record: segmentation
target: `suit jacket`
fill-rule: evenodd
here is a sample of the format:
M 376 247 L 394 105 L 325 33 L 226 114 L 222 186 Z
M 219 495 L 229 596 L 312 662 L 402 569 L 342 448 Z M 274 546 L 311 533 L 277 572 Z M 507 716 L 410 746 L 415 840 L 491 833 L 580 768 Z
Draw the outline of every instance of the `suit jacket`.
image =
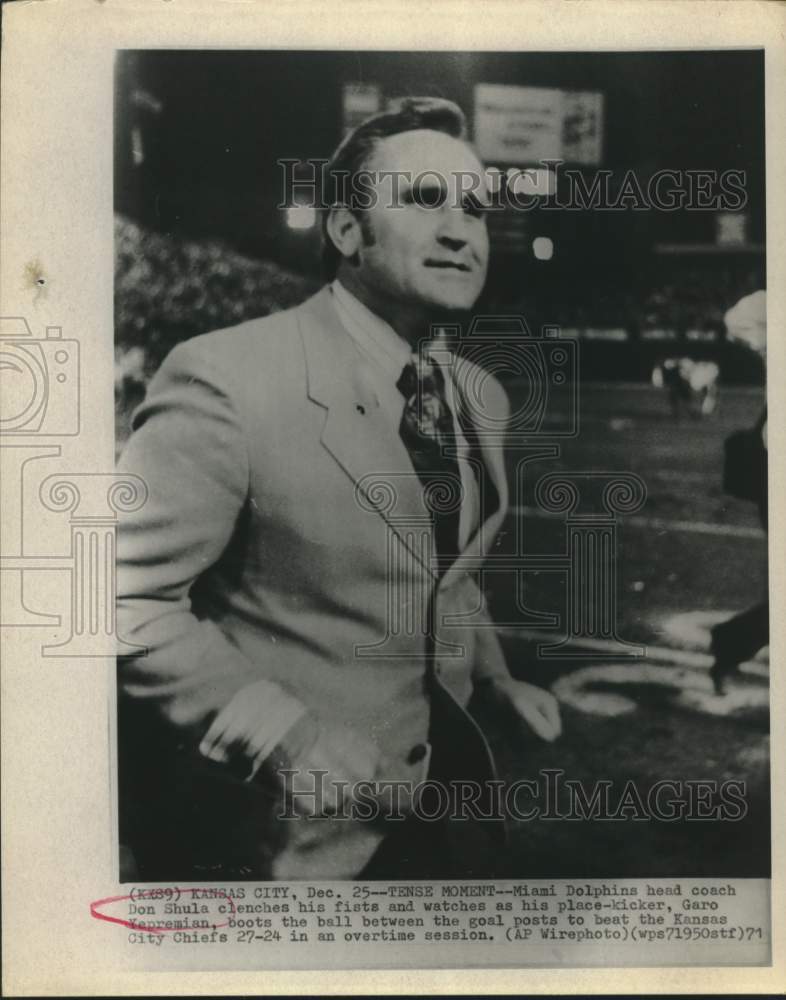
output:
M 304 706 L 316 725 L 351 736 L 375 751 L 368 757 L 373 779 L 422 780 L 426 759 L 416 750 L 444 736 L 443 761 L 453 745 L 472 757 L 479 773 L 494 773 L 487 745 L 465 708 L 476 680 L 508 674 L 473 571 L 479 557 L 488 551 L 506 513 L 507 495 L 502 450 L 477 441 L 483 482 L 482 524 L 454 564 L 439 579 L 429 560 L 430 529 L 420 487 L 407 451 L 376 400 L 366 362 L 340 322 L 327 288 L 298 308 L 186 341 L 170 354 L 152 381 L 119 464 L 144 479 L 150 495 L 140 511 L 125 516 L 118 531 L 118 634 L 147 651 L 119 662 L 121 799 L 124 828 L 140 855 L 160 860 L 148 870 L 163 878 L 182 877 L 188 865 L 208 877 L 347 878 L 359 873 L 385 834 L 384 826 L 356 821 L 276 821 L 277 790 L 262 768 L 250 779 L 265 729 L 264 703 Z M 225 741 L 219 762 L 205 757 L 204 736 L 239 693 L 247 718 Z M 508 411 L 504 391 L 486 376 L 484 400 L 497 427 Z M 428 731 L 435 690 L 450 722 L 447 734 Z M 428 617 L 434 621 L 433 690 L 426 682 Z

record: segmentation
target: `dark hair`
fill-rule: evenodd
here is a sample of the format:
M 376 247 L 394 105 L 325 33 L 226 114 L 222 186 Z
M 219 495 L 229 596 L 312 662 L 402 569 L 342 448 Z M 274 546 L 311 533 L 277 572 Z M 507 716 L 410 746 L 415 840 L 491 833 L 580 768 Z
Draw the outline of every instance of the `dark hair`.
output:
M 409 97 L 401 100 L 395 109 L 376 114 L 363 122 L 344 138 L 337 148 L 327 166 L 328 196 L 330 204 L 340 204 L 337 194 L 339 188 L 347 184 L 350 191 L 356 174 L 367 166 L 379 140 L 405 132 L 423 129 L 437 131 L 458 139 L 466 138 L 466 118 L 460 107 L 452 101 L 431 97 Z M 325 278 L 330 281 L 336 276 L 341 255 L 327 232 L 327 223 L 331 209 L 326 209 L 322 217 L 322 265 Z

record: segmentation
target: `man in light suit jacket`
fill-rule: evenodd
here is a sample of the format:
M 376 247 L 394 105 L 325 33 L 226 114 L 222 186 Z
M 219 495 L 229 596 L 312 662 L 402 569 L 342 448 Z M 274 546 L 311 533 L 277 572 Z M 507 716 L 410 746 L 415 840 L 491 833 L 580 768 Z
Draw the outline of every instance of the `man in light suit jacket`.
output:
M 498 428 L 509 408 L 499 383 L 468 365 L 460 369 L 430 356 L 435 421 L 449 432 L 454 499 L 450 532 L 415 462 L 425 382 L 406 389 L 402 377 L 435 322 L 470 309 L 483 288 L 489 255 L 482 186 L 468 196 L 460 178 L 484 172 L 463 138 L 464 120 L 457 106 L 442 100 L 410 99 L 399 110 L 372 118 L 344 140 L 331 161 L 335 176 L 370 176 L 375 196 L 360 208 L 350 195 L 337 197 L 324 222 L 326 272 L 332 282 L 299 308 L 187 341 L 174 349 L 153 380 L 120 463 L 147 483 L 148 502 L 121 523 L 118 545 L 118 632 L 145 654 L 121 659 L 119 669 L 121 836 L 131 844 L 142 878 L 267 878 L 444 877 L 488 874 L 482 850 L 462 845 L 462 820 L 427 823 L 418 818 L 413 792 L 425 781 L 493 780 L 494 768 L 486 741 L 465 707 L 479 685 L 547 740 L 560 732 L 556 703 L 548 692 L 511 679 L 473 572 L 506 516 L 507 494 L 502 449 L 483 434 L 483 420 Z M 483 385 L 481 414 L 465 392 L 468 382 Z M 392 200 L 383 186 L 393 173 L 399 180 Z

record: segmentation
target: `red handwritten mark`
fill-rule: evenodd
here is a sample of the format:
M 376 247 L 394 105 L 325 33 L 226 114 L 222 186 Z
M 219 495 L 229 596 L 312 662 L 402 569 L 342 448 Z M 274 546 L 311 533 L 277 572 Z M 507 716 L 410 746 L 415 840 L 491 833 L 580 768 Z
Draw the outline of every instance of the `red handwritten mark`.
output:
M 99 908 L 109 904 L 131 900 L 135 901 L 141 899 L 166 899 L 171 901 L 168 896 L 161 895 L 162 889 L 151 889 L 138 892 L 134 894 L 113 896 L 95 901 L 90 904 L 90 915 L 95 919 L 118 924 L 134 930 L 139 930 L 152 933 L 161 934 L 185 929 L 181 927 L 162 927 L 138 923 L 101 912 Z M 236 914 L 236 908 L 232 898 L 224 893 L 214 889 L 210 889 L 212 899 L 224 899 L 229 902 L 232 914 Z M 175 887 L 176 891 L 183 894 L 207 891 L 201 888 L 183 888 Z M 222 923 L 212 925 L 213 930 L 229 925 L 229 920 Z

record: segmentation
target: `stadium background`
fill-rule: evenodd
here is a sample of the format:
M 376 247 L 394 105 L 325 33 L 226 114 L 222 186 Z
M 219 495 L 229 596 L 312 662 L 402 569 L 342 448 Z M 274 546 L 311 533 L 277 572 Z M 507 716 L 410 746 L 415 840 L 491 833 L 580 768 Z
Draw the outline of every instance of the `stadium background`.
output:
M 601 168 L 618 178 L 632 169 L 643 185 L 656 170 L 745 170 L 747 201 L 732 239 L 723 236 L 723 220 L 713 211 L 507 211 L 491 219 L 492 251 L 489 281 L 477 311 L 524 315 L 532 331 L 553 323 L 579 342 L 579 434 L 561 444 L 560 458 L 534 465 L 530 480 L 557 470 L 634 471 L 648 487 L 644 509 L 619 523 L 618 633 L 648 647 L 647 661 L 606 669 L 601 648 L 592 660 L 541 661 L 536 630 L 509 626 L 502 637 L 516 673 L 555 689 L 563 701 L 564 737 L 549 747 L 520 739 L 489 722 L 503 777 L 531 776 L 541 768 L 559 768 L 589 789 L 600 779 L 647 789 L 657 780 L 745 780 L 748 812 L 740 822 L 531 822 L 514 828 L 510 874 L 536 876 L 709 875 L 750 876 L 770 873 L 767 657 L 750 666 L 726 698 L 715 697 L 707 676 L 706 625 L 756 601 L 766 584 L 766 541 L 752 504 L 725 496 L 720 489 L 723 438 L 732 430 L 754 424 L 763 403 L 764 370 L 756 355 L 727 340 L 722 316 L 741 296 L 765 285 L 764 87 L 762 52 L 577 53 L 243 52 L 122 52 L 116 66 L 115 132 L 117 436 L 120 447 L 147 380 L 173 344 L 187 337 L 296 304 L 319 285 L 318 224 L 294 229 L 282 200 L 281 159 L 327 158 L 367 95 L 377 93 L 381 102 L 411 93 L 447 96 L 465 108 L 473 136 L 474 87 L 481 82 L 602 94 L 598 156 L 578 167 L 590 179 Z M 711 418 L 674 420 L 665 396 L 648 382 L 655 360 L 680 355 L 717 360 L 721 370 L 720 406 Z M 544 516 L 530 494 L 518 498 L 503 539 L 521 518 L 534 551 L 559 552 L 565 544 L 562 521 Z M 529 607 L 565 615 L 565 575 L 535 570 L 526 575 Z M 508 579 L 489 576 L 492 610 L 508 623 L 518 614 Z M 539 260 L 533 241 L 550 239 L 552 256 Z M 527 387 L 514 379 L 507 386 L 515 404 Z

